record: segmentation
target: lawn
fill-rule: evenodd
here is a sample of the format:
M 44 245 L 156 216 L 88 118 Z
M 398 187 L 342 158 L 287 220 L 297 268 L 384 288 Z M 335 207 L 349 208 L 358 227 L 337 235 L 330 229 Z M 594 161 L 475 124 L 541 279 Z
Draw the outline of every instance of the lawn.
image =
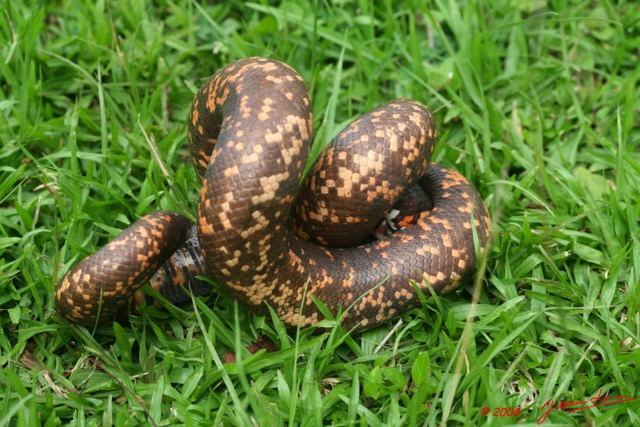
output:
M 111 425 L 359 425 L 364 426 L 517 424 L 640 425 L 640 31 L 640 8 L 632 1 L 551 0 L 319 1 L 162 1 L 70 1 L 37 2 L 0 0 L 0 426 Z M 312 97 L 316 136 L 313 155 L 354 118 L 389 99 L 407 96 L 428 105 L 436 114 L 440 139 L 433 158 L 458 170 L 472 181 L 486 201 L 494 222 L 493 244 L 477 280 L 446 296 L 428 299 L 396 321 L 362 334 L 350 334 L 332 322 L 289 332 L 276 318 L 252 315 L 222 293 L 195 299 L 187 306 L 143 309 L 126 324 L 94 329 L 69 325 L 54 312 L 53 288 L 70 267 L 105 244 L 141 215 L 159 209 L 175 210 L 195 219 L 199 185 L 186 148 L 186 124 L 194 92 L 213 72 L 233 60 L 257 54 L 286 61 L 303 76 Z M 250 355 L 245 348 L 265 334 L 278 350 Z M 236 363 L 221 362 L 227 352 L 236 352 Z

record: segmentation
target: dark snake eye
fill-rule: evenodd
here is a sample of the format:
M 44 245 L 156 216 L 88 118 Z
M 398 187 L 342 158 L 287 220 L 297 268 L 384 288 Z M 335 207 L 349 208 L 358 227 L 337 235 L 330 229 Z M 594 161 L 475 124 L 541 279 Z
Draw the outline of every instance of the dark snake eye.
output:
M 193 270 L 200 275 L 203 269 L 227 292 L 255 312 L 264 313 L 268 303 L 286 325 L 311 325 L 323 318 L 312 299 L 319 299 L 332 312 L 344 311 L 342 322 L 346 328 L 370 329 L 418 304 L 414 283 L 429 295 L 428 286 L 441 295 L 454 289 L 475 271 L 476 255 L 486 247 L 491 231 L 490 217 L 479 194 L 460 173 L 429 162 L 436 134 L 433 114 L 419 102 L 400 98 L 383 105 L 351 123 L 322 153 L 299 189 L 313 132 L 309 95 L 301 77 L 288 65 L 267 58 L 249 58 L 232 63 L 216 73 L 198 90 L 192 106 L 189 124 L 190 150 L 196 170 L 202 179 L 197 225 L 198 243 L 189 245 L 201 266 Z M 68 272 L 56 289 L 57 309 L 70 320 L 83 323 L 111 320 L 132 295 L 167 260 L 169 249 L 185 242 L 190 224 L 180 216 L 164 212 L 141 219 L 140 223 Z M 421 188 L 432 209 L 414 213 L 403 229 L 383 239 L 367 243 L 367 239 L 408 188 Z

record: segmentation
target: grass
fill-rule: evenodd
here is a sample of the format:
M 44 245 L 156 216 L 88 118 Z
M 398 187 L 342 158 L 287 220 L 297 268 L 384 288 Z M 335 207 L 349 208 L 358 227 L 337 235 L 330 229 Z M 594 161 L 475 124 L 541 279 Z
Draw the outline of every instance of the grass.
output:
M 640 9 L 631 1 L 540 0 L 400 1 L 231 1 L 203 4 L 181 0 L 152 2 L 84 1 L 33 2 L 0 0 L 0 324 L 0 425 L 421 425 L 536 424 L 550 398 L 557 403 L 618 394 L 639 399 L 640 371 L 640 89 Z M 129 325 L 93 330 L 68 325 L 55 315 L 52 295 L 55 284 L 69 267 L 107 242 L 140 215 L 156 209 L 176 210 L 194 216 L 198 184 L 185 147 L 188 109 L 196 89 L 214 70 L 235 59 L 253 55 L 274 57 L 293 65 L 307 81 L 314 104 L 316 139 L 314 153 L 354 117 L 393 97 L 413 97 L 436 111 L 441 141 L 434 158 L 455 167 L 472 180 L 485 198 L 495 220 L 495 235 L 476 303 L 472 303 L 472 284 L 447 297 L 433 298 L 401 318 L 405 321 L 385 340 L 394 323 L 354 337 L 332 324 L 288 333 L 276 319 L 252 316 L 222 294 L 195 301 L 193 307 L 143 310 Z M 551 411 L 545 425 L 640 425 L 640 399 L 573 412 Z M 278 352 L 249 355 L 244 348 L 264 333 L 279 346 Z M 222 365 L 221 354 L 236 351 L 238 363 Z M 499 417 L 499 408 L 518 408 L 518 417 Z

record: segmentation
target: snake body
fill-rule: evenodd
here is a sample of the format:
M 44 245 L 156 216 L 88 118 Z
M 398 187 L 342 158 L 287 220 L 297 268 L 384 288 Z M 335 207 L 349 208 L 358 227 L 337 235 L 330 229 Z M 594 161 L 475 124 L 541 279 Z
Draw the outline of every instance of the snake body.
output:
M 429 162 L 436 133 L 432 113 L 418 102 L 402 99 L 389 102 L 353 122 L 323 151 L 298 190 L 312 138 L 313 126 L 309 95 L 301 77 L 288 65 L 266 58 L 249 58 L 229 64 L 211 77 L 196 94 L 191 111 L 189 125 L 190 149 L 195 167 L 202 181 L 197 221 L 197 241 L 192 238 L 191 251 L 200 259 L 196 273 L 205 272 L 232 296 L 255 312 L 264 313 L 269 304 L 285 324 L 307 326 L 323 319 L 315 298 L 334 314 L 341 312 L 343 326 L 360 330 L 376 326 L 419 304 L 416 287 L 429 296 L 428 286 L 439 295 L 452 290 L 475 271 L 476 255 L 484 250 L 490 235 L 490 218 L 481 197 L 463 176 L 451 169 Z M 110 322 L 131 296 L 170 257 L 173 250 L 192 236 L 188 220 L 172 212 L 155 212 L 141 219 L 108 245 L 72 268 L 58 285 L 55 296 L 59 312 L 71 321 L 88 324 Z M 404 193 L 419 186 L 426 193 L 433 209 L 419 214 L 415 224 L 376 242 L 362 243 Z

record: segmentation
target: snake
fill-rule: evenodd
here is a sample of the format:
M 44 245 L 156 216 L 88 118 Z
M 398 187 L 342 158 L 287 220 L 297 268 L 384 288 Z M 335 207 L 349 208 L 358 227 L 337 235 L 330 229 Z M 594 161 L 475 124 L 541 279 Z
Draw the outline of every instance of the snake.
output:
M 111 242 L 70 269 L 54 289 L 57 311 L 69 321 L 85 325 L 108 324 L 129 313 L 139 290 L 146 283 L 173 302 L 192 291 L 199 294 L 211 285 L 201 277 L 210 278 L 221 290 L 256 314 L 269 313 L 269 307 L 288 327 L 307 327 L 334 315 L 344 327 L 358 332 L 380 325 L 419 305 L 422 296 L 443 295 L 475 275 L 479 258 L 486 253 L 491 233 L 491 219 L 480 193 L 456 170 L 430 161 L 437 138 L 434 114 L 419 102 L 404 98 L 389 101 L 353 121 L 327 145 L 304 175 L 314 131 L 310 96 L 302 77 L 289 65 L 270 58 L 252 57 L 229 63 L 209 78 L 196 93 L 188 120 L 189 151 L 201 184 L 196 223 L 177 213 L 158 210 L 142 217 Z M 415 222 L 379 239 L 369 239 L 370 233 L 402 197 L 417 188 L 429 201 L 430 209 L 412 214 Z

